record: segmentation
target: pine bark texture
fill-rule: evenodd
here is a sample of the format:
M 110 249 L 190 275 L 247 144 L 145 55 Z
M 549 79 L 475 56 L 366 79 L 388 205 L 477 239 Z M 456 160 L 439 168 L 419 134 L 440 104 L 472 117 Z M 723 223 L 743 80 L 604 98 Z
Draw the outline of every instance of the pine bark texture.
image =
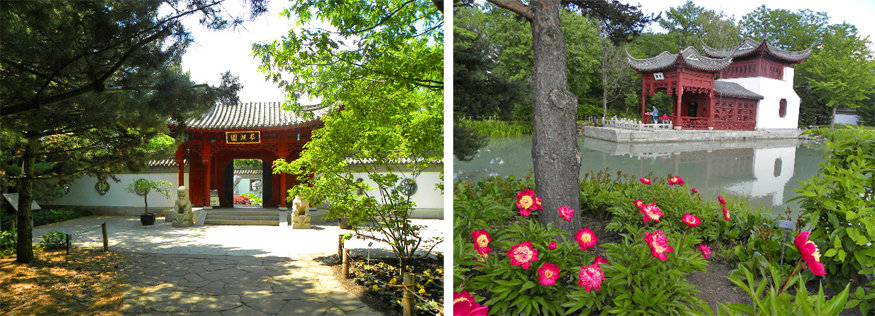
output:
M 21 183 L 19 190 L 18 209 L 16 213 L 17 238 L 16 251 L 16 262 L 28 264 L 33 261 L 32 230 L 33 232 L 32 221 L 33 183 L 35 182 L 34 170 L 36 154 L 38 147 L 38 139 L 29 137 L 23 154 L 23 165 Z
M 552 223 L 562 230 L 573 234 L 584 225 L 579 215 L 580 206 L 579 174 L 582 155 L 577 142 L 576 116 L 577 112 L 577 98 L 567 87 L 567 67 L 566 44 L 560 25 L 559 13 L 560 5 L 559 0 L 547 0 L 543 1 L 532 1 L 529 7 L 533 14 L 531 22 L 533 38 L 534 67 L 532 77 L 534 130 L 532 153 L 534 169 L 536 192 L 542 198 L 543 210 L 538 217 L 542 224 Z M 570 223 L 558 217 L 558 206 L 567 205 L 578 211 Z

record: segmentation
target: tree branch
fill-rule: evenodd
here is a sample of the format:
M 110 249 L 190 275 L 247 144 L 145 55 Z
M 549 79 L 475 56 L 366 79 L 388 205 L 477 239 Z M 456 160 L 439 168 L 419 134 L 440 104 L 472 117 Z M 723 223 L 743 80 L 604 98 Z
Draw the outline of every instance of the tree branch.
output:
M 514 12 L 530 21 L 533 19 L 533 14 L 531 10 L 525 5 L 521 2 L 517 0 L 487 0 L 487 1 L 507 10 Z

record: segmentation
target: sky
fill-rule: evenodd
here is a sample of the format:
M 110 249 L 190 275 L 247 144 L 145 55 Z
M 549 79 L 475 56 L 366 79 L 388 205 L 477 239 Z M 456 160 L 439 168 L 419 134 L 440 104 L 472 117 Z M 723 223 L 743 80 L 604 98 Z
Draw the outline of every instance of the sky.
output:
M 268 42 L 278 39 L 289 31 L 293 26 L 293 21 L 279 17 L 279 12 L 288 5 L 288 1 L 272 0 L 268 11 L 254 21 L 245 23 L 242 28 L 219 31 L 211 31 L 198 25 L 197 19 L 190 18 L 185 20 L 186 27 L 192 32 L 195 40 L 183 57 L 183 69 L 190 70 L 192 80 L 199 83 L 206 82 L 212 85 L 220 84 L 220 75 L 228 69 L 239 78 L 244 87 L 238 94 L 241 102 L 264 102 L 281 101 L 285 99 L 282 90 L 272 83 L 266 80 L 264 75 L 256 70 L 260 63 L 251 54 L 252 43 Z M 800 9 L 810 9 L 816 12 L 825 11 L 830 17 L 830 24 L 836 24 L 845 21 L 856 26 L 861 36 L 869 36 L 871 42 L 875 42 L 875 0 L 747 0 L 697 0 L 696 5 L 734 16 L 736 21 L 759 6 L 764 4 L 773 9 L 786 9 L 794 12 Z M 628 3 L 641 4 L 644 11 L 650 13 L 658 13 L 684 4 L 686 0 L 623 0 Z M 239 0 L 229 0 L 223 7 L 234 14 L 245 10 Z M 651 23 L 650 30 L 656 32 L 664 32 L 657 23 Z M 875 51 L 875 43 L 869 46 Z

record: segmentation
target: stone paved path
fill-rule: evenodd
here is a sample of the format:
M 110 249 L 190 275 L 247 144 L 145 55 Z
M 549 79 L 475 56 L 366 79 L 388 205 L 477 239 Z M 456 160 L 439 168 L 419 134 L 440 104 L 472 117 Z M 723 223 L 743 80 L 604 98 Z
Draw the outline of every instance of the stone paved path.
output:
M 298 260 L 276 257 L 223 256 L 152 254 L 135 254 L 131 255 L 133 265 L 129 274 L 129 285 L 123 296 L 123 314 L 148 314 L 234 315 L 380 315 L 355 297 L 345 292 L 340 283 L 334 279 L 330 268 L 308 259 Z
M 123 314 L 268 315 L 380 315 L 368 307 L 358 298 L 346 292 L 335 278 L 330 268 L 312 260 L 319 256 L 337 254 L 337 235 L 350 232 L 331 225 L 318 225 L 309 230 L 294 230 L 289 227 L 265 226 L 207 226 L 183 228 L 162 224 L 160 219 L 152 226 L 141 226 L 138 217 L 124 216 L 91 216 L 34 228 L 34 243 L 38 243 L 44 233 L 52 229 L 73 234 L 83 231 L 91 231 L 73 236 L 74 247 L 102 248 L 101 230 L 90 230 L 106 221 L 111 250 L 129 253 L 132 263 L 127 269 L 129 286 L 123 295 Z M 388 245 L 355 238 L 345 243 L 355 254 L 389 255 Z M 441 235 L 443 220 L 414 220 L 414 224 L 427 226 L 420 234 L 426 238 Z

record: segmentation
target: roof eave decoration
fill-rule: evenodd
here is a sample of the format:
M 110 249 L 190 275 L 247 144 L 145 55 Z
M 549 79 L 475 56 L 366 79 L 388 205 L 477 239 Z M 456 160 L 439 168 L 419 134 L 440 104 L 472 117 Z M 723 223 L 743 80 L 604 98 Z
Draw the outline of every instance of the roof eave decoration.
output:
M 727 67 L 732 61 L 732 57 L 727 57 L 720 59 L 712 58 L 701 55 L 694 47 L 689 46 L 678 54 L 674 54 L 664 51 L 658 55 L 647 59 L 637 59 L 633 57 L 626 51 L 627 57 L 627 61 L 632 68 L 640 72 L 653 72 L 671 69 L 681 63 L 692 69 L 709 72 L 717 72 Z
M 733 48 L 715 48 L 708 46 L 702 39 L 702 45 L 704 53 L 711 57 L 721 58 L 731 56 L 736 58 L 748 56 L 758 52 L 768 55 L 780 60 L 792 63 L 800 63 L 808 58 L 817 42 L 812 43 L 809 47 L 801 51 L 789 51 L 773 45 L 764 40 L 759 42 L 750 38 L 745 38 L 740 44 Z

